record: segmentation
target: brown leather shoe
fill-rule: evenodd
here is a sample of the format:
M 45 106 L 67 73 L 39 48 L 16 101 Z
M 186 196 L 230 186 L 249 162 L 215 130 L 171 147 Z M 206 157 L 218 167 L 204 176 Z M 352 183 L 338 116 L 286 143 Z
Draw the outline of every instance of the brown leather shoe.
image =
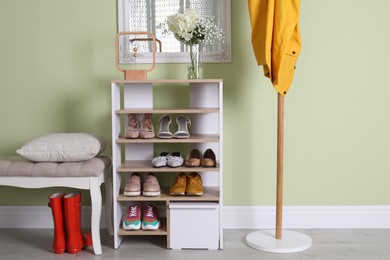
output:
M 199 150 L 197 149 L 192 149 L 188 155 L 186 161 L 185 160 L 185 165 L 189 167 L 199 167 L 201 162 L 201 154 Z
M 215 167 L 216 165 L 216 156 L 212 149 L 207 149 L 204 154 L 203 157 L 202 162 L 202 166 L 205 167 Z
M 203 191 L 202 182 L 201 176 L 197 173 L 193 172 L 195 173 L 191 173 L 187 178 L 187 185 L 186 194 L 190 196 L 198 196 L 203 195 Z
M 155 136 L 153 124 L 152 119 L 152 114 L 150 113 L 145 113 L 141 124 L 140 137 L 140 138 L 147 139 L 154 138 Z
M 136 114 L 132 113 L 128 115 L 128 124 L 125 131 L 124 136 L 126 138 L 135 139 L 133 138 L 138 138 L 140 133 L 139 132 L 138 122 Z
M 187 177 L 184 173 L 180 173 L 176 178 L 170 189 L 170 195 L 176 196 L 177 195 L 185 195 L 187 184 Z

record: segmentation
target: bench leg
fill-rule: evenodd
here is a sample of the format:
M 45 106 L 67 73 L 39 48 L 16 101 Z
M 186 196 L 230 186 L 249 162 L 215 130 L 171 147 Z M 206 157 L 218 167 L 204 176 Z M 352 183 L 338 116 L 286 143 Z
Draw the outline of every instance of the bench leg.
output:
M 101 255 L 102 253 L 100 234 L 100 223 L 102 204 L 102 197 L 100 189 L 100 185 L 99 178 L 97 177 L 90 177 L 90 191 L 92 211 L 91 218 L 91 227 L 92 239 L 93 247 L 95 255 Z
M 110 177 L 111 175 L 111 171 L 106 171 L 105 174 L 105 182 L 104 180 L 105 187 L 105 191 L 106 197 L 105 206 L 106 224 L 109 235 L 112 236 L 114 235 L 113 226 L 113 215 L 112 210 L 113 204 L 112 193 L 113 195 L 112 186 L 112 182 Z

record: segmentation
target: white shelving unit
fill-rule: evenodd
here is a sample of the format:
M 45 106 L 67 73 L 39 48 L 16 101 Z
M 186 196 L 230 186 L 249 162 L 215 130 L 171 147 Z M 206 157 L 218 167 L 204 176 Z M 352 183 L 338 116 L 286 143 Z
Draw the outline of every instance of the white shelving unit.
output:
M 112 80 L 112 139 L 113 161 L 113 207 L 114 247 L 118 249 L 124 236 L 139 235 L 152 235 L 167 236 L 167 248 L 179 249 L 188 248 L 223 249 L 222 215 L 223 196 L 223 150 L 222 146 L 223 126 L 222 94 L 223 82 L 219 79 L 201 79 L 195 80 Z M 168 174 L 176 175 L 181 172 L 197 172 L 202 176 L 204 191 L 204 196 L 169 196 L 169 187 L 162 187 L 162 194 L 157 197 L 146 197 L 142 196 L 130 197 L 123 196 L 124 176 L 135 172 L 140 173 L 154 172 L 158 179 Z M 129 113 L 145 114 L 144 113 L 177 115 L 182 113 L 191 119 L 190 138 L 186 139 L 123 139 L 124 128 L 127 124 L 127 117 Z M 210 147 L 215 153 L 217 158 L 217 167 L 209 168 L 203 167 L 153 168 L 150 161 L 155 157 L 154 144 L 182 144 L 190 145 L 190 149 L 199 149 L 202 153 Z M 165 212 L 160 211 L 160 215 L 165 215 L 160 229 L 156 231 L 127 231 L 122 228 L 122 220 L 126 210 L 126 202 L 137 201 L 143 202 L 150 201 L 163 203 Z M 168 108 L 154 108 L 154 87 L 162 87 L 166 85 L 187 88 L 189 94 L 188 107 Z M 209 242 L 205 242 L 206 233 L 202 232 L 202 224 L 196 219 L 203 219 L 216 231 L 215 235 L 210 237 Z M 190 234 L 182 228 L 191 225 Z M 173 116 L 172 124 L 176 123 Z M 199 225 L 199 230 L 193 226 Z M 188 155 L 183 153 L 184 158 Z M 182 219 L 183 215 L 188 217 Z

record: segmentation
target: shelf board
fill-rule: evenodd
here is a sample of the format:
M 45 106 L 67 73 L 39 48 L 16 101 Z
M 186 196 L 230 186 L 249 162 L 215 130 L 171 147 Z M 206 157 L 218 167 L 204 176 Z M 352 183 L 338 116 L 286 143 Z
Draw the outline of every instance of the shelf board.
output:
M 121 164 L 121 165 L 117 167 L 116 171 L 119 173 L 140 172 L 218 172 L 219 170 L 219 165 L 217 162 L 217 167 L 188 167 L 184 166 L 178 167 L 172 168 L 174 167 L 163 167 L 157 168 L 152 166 L 151 161 L 152 160 L 126 160 L 126 161 Z
M 140 84 L 144 83 L 145 84 L 156 84 L 175 83 L 219 83 L 223 81 L 222 79 L 157 79 L 155 80 L 112 80 L 111 83 L 122 84 L 131 83 Z
M 117 144 L 136 143 L 216 143 L 220 141 L 219 139 L 219 135 L 207 134 L 191 134 L 190 138 L 178 139 L 175 138 L 163 139 L 155 137 L 156 138 L 144 139 L 139 138 L 133 139 L 128 139 L 121 137 L 115 140 Z
M 204 187 L 204 194 L 201 196 L 173 196 L 169 195 L 169 188 L 165 187 L 164 187 L 160 196 L 148 197 L 150 196 L 124 196 L 123 193 L 119 194 L 117 198 L 117 201 L 121 202 L 136 201 L 186 201 L 190 202 L 199 201 L 214 201 L 218 202 L 220 200 L 219 197 L 219 191 L 218 187 Z
M 128 114 L 132 113 L 141 114 L 145 113 L 160 114 L 191 114 L 212 113 L 217 113 L 219 112 L 219 108 L 212 107 L 208 108 L 200 107 L 195 107 L 191 108 L 140 108 L 127 108 L 114 110 L 116 114 Z
M 164 218 L 159 221 L 161 221 L 161 225 L 159 229 L 157 230 L 141 230 L 143 229 L 137 230 L 125 230 L 123 227 L 119 228 L 118 233 L 118 235 L 124 235 L 135 236 L 139 235 L 156 236 L 167 236 L 166 219 Z

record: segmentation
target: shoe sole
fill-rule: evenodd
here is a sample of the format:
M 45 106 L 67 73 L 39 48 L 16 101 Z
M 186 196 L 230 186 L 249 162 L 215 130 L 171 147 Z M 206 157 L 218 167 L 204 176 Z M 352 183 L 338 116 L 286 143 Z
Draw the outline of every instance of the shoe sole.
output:
M 164 136 L 158 135 L 156 136 L 160 139 L 171 139 L 174 137 L 172 136 Z
M 160 227 L 160 223 L 159 221 L 158 225 L 155 226 L 149 225 L 146 224 L 145 226 L 143 222 L 142 224 L 142 230 L 158 230 Z
M 145 192 L 144 190 L 143 195 L 144 196 L 151 196 L 149 197 L 156 196 L 160 196 L 161 192 L 160 191 L 156 192 Z
M 168 165 L 164 164 L 166 165 L 153 165 L 152 163 L 153 167 L 158 168 L 166 167 Z
M 200 167 L 200 164 L 195 164 L 193 165 L 185 163 L 185 166 L 190 167 Z
M 188 196 L 199 196 L 203 195 L 203 191 L 202 193 L 187 193 Z
M 134 225 L 132 224 L 128 225 L 128 226 L 123 223 L 123 225 L 122 225 L 125 230 L 137 230 L 141 229 L 141 221 L 138 225 Z
M 173 196 L 184 196 L 185 195 L 184 191 L 183 193 L 172 193 L 171 191 L 170 195 Z
M 183 166 L 183 164 L 177 165 L 170 165 L 168 164 L 166 165 L 172 168 L 175 168 Z
M 127 196 L 137 196 L 141 195 L 141 191 L 131 192 L 124 191 L 124 195 Z

